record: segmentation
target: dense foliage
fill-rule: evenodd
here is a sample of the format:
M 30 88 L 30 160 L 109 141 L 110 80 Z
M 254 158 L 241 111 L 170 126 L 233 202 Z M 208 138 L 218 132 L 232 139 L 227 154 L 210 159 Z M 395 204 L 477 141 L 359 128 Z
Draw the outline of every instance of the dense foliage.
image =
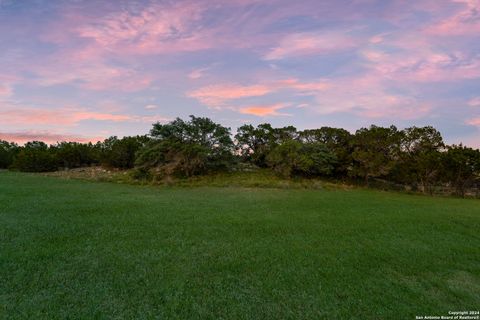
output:
M 0 140 L 0 169 L 5 169 L 11 167 L 15 158 L 15 157 L 19 150 L 19 148 L 17 144 L 8 142 L 6 141 Z
M 154 170 L 159 176 L 185 176 L 187 177 L 217 170 L 228 169 L 232 164 L 234 160 L 233 151 L 234 145 L 231 138 L 230 129 L 215 123 L 211 119 L 191 116 L 190 121 L 185 121 L 179 118 L 167 124 L 155 123 L 150 133 L 151 139 L 142 150 L 138 153 L 137 164 L 141 169 Z
M 322 175 L 326 176 L 332 173 L 336 164 L 336 157 L 326 146 L 320 143 L 303 143 L 297 140 L 289 140 L 274 147 L 267 157 L 267 164 L 276 172 L 285 177 L 289 177 L 297 175 L 308 176 L 318 176 Z
M 54 147 L 50 147 L 43 142 L 37 141 L 33 141 L 25 144 L 16 155 L 12 163 L 12 167 L 21 171 L 32 172 L 41 172 L 52 171 L 56 169 L 55 156 Z
M 126 137 L 119 139 L 115 136 L 106 139 L 103 143 L 97 143 L 96 147 L 98 150 L 99 160 L 101 164 L 107 167 L 125 169 L 133 168 L 135 164 L 137 152 L 147 144 L 150 140 L 150 138 L 146 136 L 142 136 Z
M 186 121 L 178 118 L 166 124 L 155 123 L 149 135 L 119 138 L 111 137 L 95 144 L 90 143 L 62 142 L 49 146 L 42 142 L 34 141 L 21 146 L 0 140 L 0 168 L 8 168 L 23 171 L 40 172 L 99 165 L 110 168 L 127 169 L 135 168 L 134 176 L 138 178 L 163 178 L 173 176 L 184 177 L 245 168 L 269 168 L 284 178 L 301 177 L 320 177 L 338 180 L 360 181 L 368 185 L 381 182 L 403 186 L 426 193 L 434 193 L 437 188 L 449 188 L 462 197 L 469 190 L 476 189 L 477 194 L 480 187 L 480 151 L 461 145 L 446 146 L 440 133 L 433 126 L 413 127 L 400 130 L 394 126 L 386 127 L 373 126 L 359 129 L 353 134 L 341 128 L 325 127 L 300 131 L 292 126 L 276 128 L 266 122 L 257 126 L 247 124 L 238 128 L 232 140 L 231 130 L 206 118 L 192 116 Z

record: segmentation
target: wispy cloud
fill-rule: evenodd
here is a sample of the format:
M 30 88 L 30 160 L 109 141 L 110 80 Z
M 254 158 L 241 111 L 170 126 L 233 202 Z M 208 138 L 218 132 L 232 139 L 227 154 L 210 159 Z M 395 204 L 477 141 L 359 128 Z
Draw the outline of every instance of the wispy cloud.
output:
M 88 120 L 120 122 L 133 120 L 131 116 L 85 111 L 67 108 L 57 109 L 39 109 L 19 107 L 12 109 L 0 109 L 0 123 L 12 125 L 13 124 L 19 125 L 36 124 L 61 125 L 70 126 L 82 121 Z
M 144 89 L 150 86 L 153 78 L 147 74 L 142 74 L 131 69 L 123 67 L 113 67 L 101 62 L 96 62 L 89 64 L 74 64 L 73 67 L 68 65 L 71 61 L 67 57 L 56 65 L 38 66 L 33 67 L 32 70 L 36 74 L 37 78 L 31 81 L 42 86 L 50 86 L 62 84 L 71 84 L 89 90 L 99 91 L 118 90 L 126 92 L 132 92 Z
M 307 33 L 299 33 L 288 35 L 281 40 L 278 45 L 270 50 L 264 57 L 265 60 L 278 60 L 295 57 L 299 57 L 309 55 L 314 55 L 332 53 L 352 48 L 356 46 L 357 42 L 355 39 L 344 32 L 334 31 L 327 31 L 329 32 Z
M 13 91 L 11 87 L 7 85 L 3 84 L 0 84 L 0 98 L 4 98 L 9 97 L 12 95 Z
M 471 99 L 468 101 L 468 105 L 474 107 L 480 107 L 480 95 L 479 97 L 475 97 Z
M 200 2 L 190 2 L 155 3 L 145 7 L 140 11 L 125 10 L 113 12 L 99 20 L 91 22 L 76 28 L 76 32 L 80 37 L 93 40 L 96 46 L 111 50 L 121 48 L 123 52 L 131 54 L 155 54 L 176 51 L 189 51 L 207 48 L 211 46 L 205 38 L 205 34 L 198 31 L 198 24 L 206 7 Z
M 68 141 L 75 142 L 79 142 L 84 143 L 101 141 L 105 139 L 104 137 L 87 137 L 80 135 L 71 134 L 65 133 L 58 133 L 47 131 L 23 131 L 19 132 L 0 132 L 0 140 L 3 140 L 20 144 L 23 144 L 30 141 L 42 141 L 49 144 L 54 144 L 58 142 Z
M 154 119 L 159 120 L 165 120 L 166 118 L 158 115 L 152 116 L 145 116 L 121 114 L 116 114 L 100 112 L 90 111 L 86 109 L 76 108 L 39 109 L 26 107 L 14 107 L 10 106 L 9 108 L 0 107 L 0 124 L 11 125 L 20 125 L 24 126 L 29 125 L 69 126 L 73 126 L 83 121 L 97 121 L 120 122 L 150 122 Z
M 371 73 L 376 73 L 379 77 L 398 81 L 421 82 L 449 82 L 470 79 L 480 78 L 480 56 L 473 54 L 463 52 L 460 50 L 450 50 L 440 49 L 422 35 L 404 37 L 387 41 L 379 48 L 370 48 L 363 51 L 363 57 L 368 61 L 367 70 Z
M 240 107 L 239 112 L 243 114 L 248 114 L 262 117 L 269 116 L 274 116 L 289 115 L 284 113 L 279 113 L 278 110 L 282 109 L 287 107 L 289 105 L 281 104 L 276 104 L 272 105 L 260 105 L 256 106 Z
M 203 77 L 206 71 L 207 71 L 211 68 L 209 67 L 203 67 L 205 68 L 200 68 L 192 70 L 188 75 L 189 78 L 192 79 L 198 79 Z
M 277 90 L 288 89 L 296 91 L 300 94 L 315 94 L 322 91 L 327 90 L 330 86 L 330 81 L 325 79 L 314 81 L 307 81 L 303 82 L 296 78 L 288 78 L 290 79 L 280 80 L 273 85 Z
M 475 117 L 477 118 L 470 119 L 466 121 L 466 124 L 474 126 L 476 126 L 480 127 L 480 117 Z
M 456 0 L 452 1 L 455 2 L 462 6 L 462 9 L 456 14 L 431 25 L 426 28 L 426 33 L 439 36 L 462 36 L 467 35 L 476 37 L 480 32 L 480 1 L 476 0 Z
M 374 74 L 368 74 L 364 76 L 338 78 L 329 82 L 327 87 L 323 90 L 312 93 L 315 99 L 315 103 L 307 107 L 319 114 L 326 114 L 347 113 L 358 117 L 370 119 L 413 120 L 423 117 L 429 113 L 431 109 L 430 104 L 417 98 L 410 91 L 403 94 L 397 93 L 384 84 L 382 79 Z
M 429 0 L 409 2 L 398 0 L 379 1 L 251 0 L 195 0 L 130 2 L 48 1 L 1 1 L 3 14 L 0 24 L 0 94 L 0 125 L 4 130 L 23 129 L 44 129 L 57 132 L 69 131 L 74 126 L 76 132 L 100 132 L 104 129 L 118 135 L 147 131 L 151 121 L 167 121 L 164 115 L 181 116 L 200 112 L 234 126 L 245 114 L 267 118 L 273 122 L 283 123 L 278 117 L 288 110 L 293 124 L 302 127 L 329 120 L 332 125 L 364 124 L 369 122 L 415 124 L 433 123 L 448 136 L 457 137 L 474 130 L 464 119 L 476 119 L 480 76 L 480 0 Z M 192 99 L 210 109 L 196 108 Z
M 196 99 L 207 106 L 214 107 L 220 107 L 228 101 L 242 98 L 263 96 L 273 91 L 271 87 L 264 85 L 249 85 L 245 86 L 236 84 L 228 84 L 224 85 L 213 85 L 201 88 L 188 93 L 188 96 Z
M 231 84 L 206 86 L 188 93 L 187 96 L 191 97 L 212 108 L 221 108 L 232 101 L 244 98 L 261 97 L 266 95 L 284 90 L 293 90 L 296 94 L 305 95 L 312 95 L 324 90 L 329 87 L 328 81 L 323 80 L 304 82 L 294 78 L 256 84 L 247 85 Z

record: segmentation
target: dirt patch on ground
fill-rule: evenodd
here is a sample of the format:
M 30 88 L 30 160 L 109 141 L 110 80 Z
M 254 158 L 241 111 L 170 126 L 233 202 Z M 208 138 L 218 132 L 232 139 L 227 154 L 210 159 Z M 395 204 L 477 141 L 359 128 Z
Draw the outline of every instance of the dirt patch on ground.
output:
M 95 167 L 88 167 L 57 171 L 55 172 L 44 173 L 44 175 L 49 176 L 59 177 L 69 179 L 79 179 L 99 181 L 116 181 L 123 177 L 127 177 L 129 172 L 124 170 L 108 169 L 98 166 Z

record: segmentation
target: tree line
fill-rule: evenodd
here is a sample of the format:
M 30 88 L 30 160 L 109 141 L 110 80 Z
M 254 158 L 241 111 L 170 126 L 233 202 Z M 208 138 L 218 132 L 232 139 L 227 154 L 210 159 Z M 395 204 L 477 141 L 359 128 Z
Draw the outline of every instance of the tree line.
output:
M 446 145 L 439 131 L 430 126 L 408 128 L 400 130 L 394 126 L 386 127 L 375 126 L 359 129 L 353 134 L 342 128 L 322 127 L 318 129 L 298 130 L 292 126 L 276 128 L 267 123 L 255 126 L 248 124 L 239 127 L 233 137 L 230 129 L 207 118 L 191 116 L 188 120 L 176 119 L 166 124 L 155 123 L 148 135 L 122 137 L 111 137 L 101 142 L 94 143 L 62 142 L 52 145 L 39 141 L 29 142 L 22 146 L 6 141 L 0 141 L 0 168 L 31 172 L 43 172 L 97 165 L 121 169 L 133 169 L 133 175 L 138 179 L 150 179 L 170 176 L 187 177 L 237 169 L 246 166 L 271 169 L 277 174 L 286 178 L 300 177 L 360 181 L 368 185 L 375 181 L 385 181 L 406 186 L 425 193 L 432 193 L 437 186 L 451 187 L 458 196 L 465 196 L 466 189 L 480 188 L 480 150 L 460 145 Z

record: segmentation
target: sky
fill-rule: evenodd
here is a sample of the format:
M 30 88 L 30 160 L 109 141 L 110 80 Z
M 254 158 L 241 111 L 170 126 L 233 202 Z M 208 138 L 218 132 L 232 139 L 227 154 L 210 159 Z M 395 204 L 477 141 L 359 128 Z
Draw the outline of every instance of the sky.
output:
M 113 135 L 122 136 L 148 133 L 153 122 L 168 122 L 177 117 L 206 116 L 234 130 L 245 123 L 257 124 L 267 122 L 275 126 L 293 125 L 300 129 L 317 128 L 324 126 L 341 127 L 351 131 L 371 125 L 406 127 L 432 125 L 441 131 L 446 142 L 480 147 L 480 0 L 158 0 L 115 0 L 110 1 L 76 0 L 0 0 L 0 139 L 23 143 L 30 140 L 42 140 L 52 144 L 58 141 L 96 141 Z

